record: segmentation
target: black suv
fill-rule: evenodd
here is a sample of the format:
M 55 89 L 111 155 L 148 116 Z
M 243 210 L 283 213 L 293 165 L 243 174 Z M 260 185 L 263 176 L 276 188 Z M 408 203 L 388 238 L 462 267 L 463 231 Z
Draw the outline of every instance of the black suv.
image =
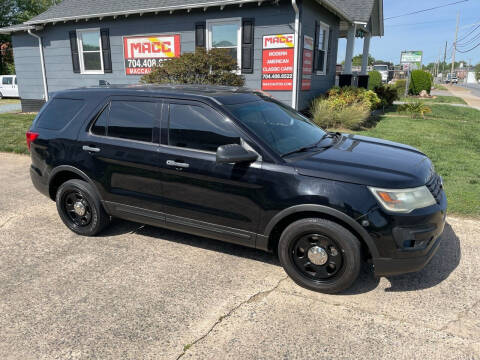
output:
M 60 217 L 71 230 L 81 235 L 92 236 L 98 233 L 115 217 L 167 228 L 278 253 L 281 264 L 294 281 L 303 286 L 321 292 L 334 293 L 348 288 L 357 278 L 363 260 L 372 261 L 376 275 L 390 275 L 420 270 L 432 257 L 438 248 L 445 221 L 447 202 L 440 179 L 428 157 L 410 146 L 362 136 L 326 132 L 289 107 L 261 93 L 220 87 L 143 86 L 115 87 L 110 86 L 66 91 L 55 94 L 39 113 L 26 136 L 32 157 L 31 175 L 35 188 L 56 202 Z

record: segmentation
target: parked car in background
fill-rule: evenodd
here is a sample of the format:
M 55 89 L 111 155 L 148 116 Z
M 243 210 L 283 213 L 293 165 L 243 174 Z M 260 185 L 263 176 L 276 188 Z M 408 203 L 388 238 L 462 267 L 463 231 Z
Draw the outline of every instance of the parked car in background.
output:
M 442 181 L 427 156 L 413 147 L 384 140 L 325 131 L 291 108 L 261 93 L 223 87 L 158 87 L 137 86 L 88 88 L 56 93 L 37 116 L 26 136 L 32 160 L 30 172 L 34 187 L 56 202 L 60 217 L 70 230 L 83 236 L 94 236 L 108 225 L 112 216 L 278 253 L 281 265 L 294 281 L 309 289 L 329 293 L 345 290 L 358 278 L 363 260 L 370 259 L 377 275 L 391 275 L 420 270 L 435 255 L 444 228 L 447 204 Z
M 449 84 L 450 83 L 454 84 L 458 84 L 458 77 L 454 74 L 449 73 L 446 78 L 445 83 Z
M 374 65 L 373 68 L 374 70 L 379 71 L 382 77 L 382 81 L 383 83 L 387 83 L 389 79 L 389 69 L 388 65 Z
M 2 98 L 9 97 L 16 98 L 14 97 L 19 97 L 17 79 L 16 75 L 1 75 L 0 78 L 0 99 Z

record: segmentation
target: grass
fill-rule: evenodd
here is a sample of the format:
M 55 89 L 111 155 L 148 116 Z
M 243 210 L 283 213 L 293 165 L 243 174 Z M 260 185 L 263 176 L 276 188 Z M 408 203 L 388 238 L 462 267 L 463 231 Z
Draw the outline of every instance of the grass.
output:
M 30 126 L 36 114 L 7 113 L 5 114 L 0 114 L 0 152 L 11 152 L 24 154 L 28 154 L 28 150 L 26 144 L 25 133 Z
M 4 99 L 0 99 L 0 106 L 6 104 L 20 104 L 20 100 L 15 98 L 2 98 Z
M 435 98 L 424 98 L 412 97 L 402 98 L 401 101 L 409 102 L 413 102 L 418 101 L 424 102 L 427 104 L 434 103 L 455 104 L 468 104 L 462 98 L 453 96 L 438 96 Z
M 413 119 L 407 116 L 402 116 L 396 112 L 394 107 L 390 113 L 382 117 L 375 128 L 355 132 L 362 135 L 386 139 L 393 141 L 410 145 L 419 149 L 429 156 L 435 165 L 437 172 L 443 177 L 446 191 L 449 202 L 449 212 L 460 215 L 479 217 L 480 213 L 480 116 L 480 111 L 474 109 L 457 107 L 446 105 L 431 105 L 432 114 L 427 115 L 426 119 Z
M 449 91 L 447 90 L 449 89 L 445 86 L 440 84 L 434 84 L 434 88 L 437 90 Z

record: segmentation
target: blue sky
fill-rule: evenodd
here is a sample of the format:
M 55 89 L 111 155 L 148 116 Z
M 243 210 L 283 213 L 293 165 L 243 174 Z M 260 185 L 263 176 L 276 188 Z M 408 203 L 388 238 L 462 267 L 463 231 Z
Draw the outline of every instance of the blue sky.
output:
M 405 16 L 385 21 L 385 36 L 381 38 L 374 38 L 371 42 L 370 52 L 374 58 L 399 63 L 400 54 L 402 50 L 424 50 L 424 64 L 437 61 L 440 50 L 442 59 L 446 40 L 448 42 L 447 63 L 451 60 L 452 50 L 451 46 L 454 40 L 457 13 L 460 12 L 460 21 L 459 40 L 480 24 L 480 0 L 469 0 L 469 1 L 422 13 L 414 15 Z M 460 0 L 384 0 L 384 17 L 386 18 L 437 6 L 448 4 Z M 480 46 L 467 54 L 457 53 L 456 60 L 470 61 L 474 64 L 480 63 Z M 342 38 L 339 43 L 338 64 L 344 60 L 346 40 Z M 355 45 L 355 55 L 363 52 L 363 39 L 357 39 Z M 463 49 L 467 50 L 480 43 L 480 37 L 475 41 Z M 480 27 L 473 34 L 462 42 L 466 42 L 480 33 Z

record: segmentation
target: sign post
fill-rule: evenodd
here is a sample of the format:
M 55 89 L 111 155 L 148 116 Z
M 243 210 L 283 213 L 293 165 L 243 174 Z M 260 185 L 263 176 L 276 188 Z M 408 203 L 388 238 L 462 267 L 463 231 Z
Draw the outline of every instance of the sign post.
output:
M 289 91 L 293 90 L 293 76 L 294 60 L 295 38 L 294 34 L 279 34 L 277 35 L 269 35 L 263 37 L 263 45 L 262 78 L 262 90 L 267 91 Z
M 154 67 L 160 65 L 161 62 L 171 58 L 178 57 L 180 56 L 180 35 L 147 35 L 141 36 L 124 37 L 124 55 L 126 75 L 144 75 L 150 73 Z
M 408 91 L 410 84 L 411 71 L 414 70 L 421 69 L 422 65 L 423 51 L 402 51 L 401 55 L 400 64 L 404 66 L 404 71 L 406 67 L 407 73 L 407 77 L 405 93 L 405 98 L 408 94 Z

